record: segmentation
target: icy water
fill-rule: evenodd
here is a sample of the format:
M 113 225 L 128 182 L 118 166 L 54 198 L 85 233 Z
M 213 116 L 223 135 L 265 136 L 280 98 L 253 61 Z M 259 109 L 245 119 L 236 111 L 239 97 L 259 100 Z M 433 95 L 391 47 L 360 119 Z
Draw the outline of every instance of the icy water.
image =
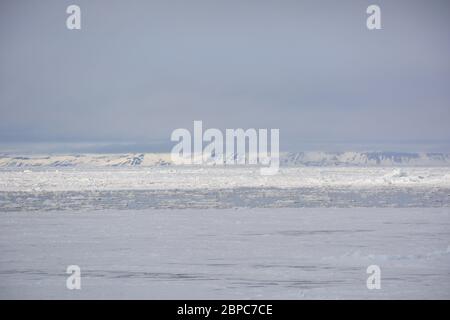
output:
M 207 298 L 286 298 L 291 299 L 334 298 L 450 298 L 450 213 L 448 208 L 282 208 L 270 209 L 256 208 L 252 209 L 207 209 L 137 210 L 18 212 L 2 213 L 0 224 L 0 298 L 62 298 L 67 299 L 90 298 Z M 82 275 L 81 290 L 66 290 L 66 269 L 68 265 L 80 265 Z M 374 264 L 381 268 L 381 290 L 370 290 L 366 288 L 367 267 Z
M 0 192 L 0 212 L 19 211 L 47 211 L 64 210 L 135 209 L 164 208 L 169 209 L 192 208 L 206 209 L 211 208 L 232 208 L 237 207 L 258 208 L 341 207 L 450 207 L 450 188 L 408 187 L 395 187 L 390 186 L 382 188 L 283 188 L 245 188 L 173 190 L 114 190 L 92 191 L 74 191 Z

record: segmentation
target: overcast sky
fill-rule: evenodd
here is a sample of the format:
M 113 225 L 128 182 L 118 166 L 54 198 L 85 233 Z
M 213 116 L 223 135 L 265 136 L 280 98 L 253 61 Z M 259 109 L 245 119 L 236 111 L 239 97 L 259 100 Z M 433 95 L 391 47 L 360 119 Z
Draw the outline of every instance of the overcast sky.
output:
M 363 146 L 376 142 L 388 145 L 400 142 L 450 141 L 450 1 L 368 1 L 364 0 L 258 1 L 237 0 L 173 1 L 98 1 L 47 1 L 1 0 L 0 5 L 0 142 L 11 144 L 22 142 L 132 143 L 143 144 L 169 141 L 171 132 L 180 127 L 191 129 L 195 120 L 203 120 L 205 127 L 230 128 L 279 128 L 282 149 L 302 148 L 300 142 L 319 141 L 355 142 Z M 374 2 L 381 7 L 382 30 L 369 31 L 366 27 L 366 7 Z M 81 30 L 67 30 L 66 25 L 66 7 L 74 3 L 81 7 Z

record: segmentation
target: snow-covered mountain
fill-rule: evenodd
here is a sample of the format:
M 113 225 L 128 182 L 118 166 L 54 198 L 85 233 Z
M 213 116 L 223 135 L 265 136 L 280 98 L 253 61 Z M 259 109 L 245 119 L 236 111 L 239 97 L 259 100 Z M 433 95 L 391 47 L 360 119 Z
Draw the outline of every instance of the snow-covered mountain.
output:
M 410 153 L 388 152 L 301 152 L 297 153 L 280 153 L 280 162 L 281 166 L 450 166 L 450 154 L 444 153 Z M 170 153 L 141 153 L 139 154 L 90 154 L 68 155 L 29 155 L 25 156 L 11 155 L 0 155 L 0 167 L 110 167 L 145 167 L 175 165 L 172 161 Z M 207 161 L 208 165 L 213 161 Z
M 280 161 L 281 165 L 296 166 L 450 166 L 450 154 L 442 153 L 411 153 L 389 152 L 338 152 L 334 153 L 326 152 L 301 152 L 299 153 L 286 153 L 280 156 Z
M 159 166 L 171 164 L 170 154 L 147 153 L 149 154 L 91 154 L 69 155 L 43 155 L 21 156 L 12 156 L 10 155 L 0 156 L 0 167 L 123 167 L 146 166 Z

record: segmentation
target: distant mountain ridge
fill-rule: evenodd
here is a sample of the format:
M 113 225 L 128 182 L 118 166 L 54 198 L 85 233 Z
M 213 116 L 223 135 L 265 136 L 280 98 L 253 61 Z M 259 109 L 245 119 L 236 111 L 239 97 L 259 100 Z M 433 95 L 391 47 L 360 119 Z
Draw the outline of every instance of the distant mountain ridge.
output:
M 288 153 L 284 152 L 280 154 L 280 165 L 283 166 L 450 166 L 450 154 L 444 153 L 415 153 L 393 152 L 309 152 Z M 0 155 L 0 168 L 27 167 L 147 167 L 175 165 L 171 159 L 170 153 L 137 153 L 135 154 L 88 154 L 66 155 L 32 155 L 28 156 L 8 155 Z M 213 161 L 207 161 L 208 165 Z
M 288 153 L 281 155 L 280 160 L 281 165 L 296 166 L 450 166 L 450 154 L 442 153 L 416 153 L 394 152 L 307 152 L 300 152 L 298 153 Z

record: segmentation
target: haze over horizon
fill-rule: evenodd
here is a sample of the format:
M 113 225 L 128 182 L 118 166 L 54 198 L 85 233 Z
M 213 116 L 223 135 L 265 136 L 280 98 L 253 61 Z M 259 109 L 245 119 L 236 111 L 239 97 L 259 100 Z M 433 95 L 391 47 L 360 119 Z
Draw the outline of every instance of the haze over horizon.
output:
M 332 150 L 450 151 L 450 60 L 450 2 L 434 0 L 433 5 L 423 0 L 377 1 L 382 13 L 382 30 L 369 31 L 366 27 L 366 8 L 372 1 L 243 1 L 88 1 L 76 1 L 82 11 L 82 30 L 68 30 L 65 24 L 67 7 L 73 1 L 2 1 L 0 7 L 0 150 L 46 150 L 143 151 L 167 151 L 171 149 L 170 134 L 176 128 L 192 128 L 193 120 L 202 120 L 208 128 L 280 128 L 280 149 L 292 151 L 317 149 Z

